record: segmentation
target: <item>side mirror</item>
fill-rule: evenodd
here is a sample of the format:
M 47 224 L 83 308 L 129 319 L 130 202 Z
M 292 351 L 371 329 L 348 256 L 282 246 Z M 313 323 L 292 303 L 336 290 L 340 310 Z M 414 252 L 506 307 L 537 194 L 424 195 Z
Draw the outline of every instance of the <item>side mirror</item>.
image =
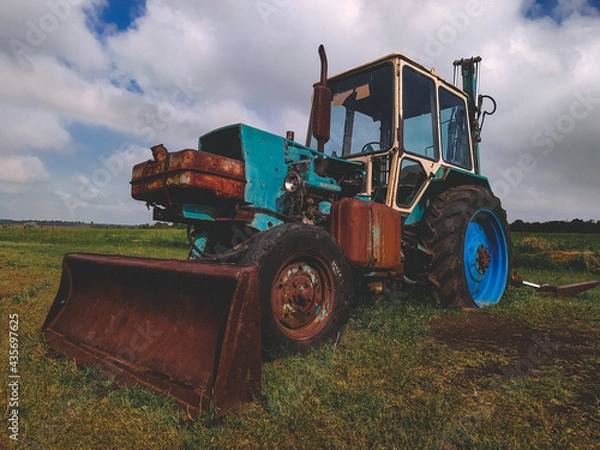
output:
M 327 59 L 324 47 L 321 43 L 318 50 L 321 62 L 321 78 L 319 83 L 314 85 L 313 103 L 312 126 L 313 135 L 317 142 L 319 151 L 324 152 L 324 146 L 330 137 L 330 124 L 331 110 L 332 92 L 327 86 Z

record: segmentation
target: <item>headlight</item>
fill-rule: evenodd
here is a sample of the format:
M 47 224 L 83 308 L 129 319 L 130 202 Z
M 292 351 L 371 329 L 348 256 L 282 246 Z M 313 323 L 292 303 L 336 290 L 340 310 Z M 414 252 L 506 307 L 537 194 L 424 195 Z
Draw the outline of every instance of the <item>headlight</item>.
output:
M 298 190 L 302 185 L 302 178 L 297 172 L 291 171 L 285 176 L 284 182 L 284 188 L 287 192 L 292 193 Z

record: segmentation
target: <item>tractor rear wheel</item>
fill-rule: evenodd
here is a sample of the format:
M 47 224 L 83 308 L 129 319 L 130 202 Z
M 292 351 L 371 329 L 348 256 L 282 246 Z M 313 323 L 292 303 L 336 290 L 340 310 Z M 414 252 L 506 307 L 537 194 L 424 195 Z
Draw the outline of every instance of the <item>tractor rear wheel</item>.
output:
M 327 342 L 338 338 L 349 317 L 353 294 L 352 274 L 350 266 L 337 242 L 327 232 L 316 226 L 296 223 L 281 225 L 266 231 L 257 236 L 239 263 L 258 266 L 260 283 L 262 344 L 265 355 L 276 354 L 282 349 L 296 351 L 322 345 Z
M 423 218 L 424 229 L 422 234 L 425 246 L 434 254 L 429 266 L 430 272 L 440 285 L 440 299 L 442 306 L 479 307 L 497 303 L 502 297 L 508 280 L 511 248 L 511 243 L 506 214 L 499 200 L 488 188 L 466 185 L 450 189 L 432 201 Z

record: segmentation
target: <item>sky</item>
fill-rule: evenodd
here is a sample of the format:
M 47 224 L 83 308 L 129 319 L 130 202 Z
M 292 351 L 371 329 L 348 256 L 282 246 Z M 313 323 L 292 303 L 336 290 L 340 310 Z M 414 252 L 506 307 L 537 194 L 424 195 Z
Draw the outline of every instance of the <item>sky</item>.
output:
M 306 133 L 312 86 L 319 78 L 318 44 L 324 43 L 332 75 L 394 52 L 405 53 L 451 81 L 453 60 L 465 57 L 482 56 L 480 92 L 493 96 L 499 105 L 496 114 L 486 118 L 481 147 L 481 167 L 508 213 L 509 221 L 586 220 L 600 220 L 600 37 L 600 0 L 402 0 L 341 0 L 337 1 L 247 0 L 200 1 L 196 0 L 2 0 L 0 10 L 0 219 L 58 220 L 124 224 L 151 223 L 151 213 L 143 203 L 130 199 L 131 166 L 151 158 L 149 147 L 162 142 L 170 151 L 196 147 L 199 136 L 215 128 L 241 122 L 281 135 L 292 129 L 301 142 Z

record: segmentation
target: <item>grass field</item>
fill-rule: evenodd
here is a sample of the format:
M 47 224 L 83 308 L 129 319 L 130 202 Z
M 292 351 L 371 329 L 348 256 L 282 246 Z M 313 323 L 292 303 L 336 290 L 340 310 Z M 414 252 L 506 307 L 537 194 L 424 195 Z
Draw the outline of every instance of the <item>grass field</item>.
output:
M 406 295 L 360 294 L 343 341 L 303 355 L 294 355 L 263 363 L 263 393 L 259 399 L 216 423 L 206 416 L 188 423 L 170 399 L 136 388 L 121 388 L 94 371 L 77 367 L 73 361 L 51 357 L 39 330 L 58 289 L 62 256 L 71 251 L 125 254 L 165 258 L 185 258 L 187 251 L 185 229 L 0 229 L 0 307 L 4 330 L 0 339 L 0 364 L 3 428 L 0 432 L 0 448 L 51 449 L 291 449 L 480 449 L 593 449 L 600 446 L 600 287 L 568 300 L 542 296 L 524 288 L 509 288 L 501 304 L 476 312 L 438 309 L 432 296 L 417 288 Z M 600 277 L 596 263 L 600 249 L 600 236 L 544 235 L 537 241 L 523 234 L 515 235 L 515 261 L 526 280 L 556 284 Z M 18 313 L 19 445 L 15 445 L 10 437 L 9 384 L 9 317 Z

